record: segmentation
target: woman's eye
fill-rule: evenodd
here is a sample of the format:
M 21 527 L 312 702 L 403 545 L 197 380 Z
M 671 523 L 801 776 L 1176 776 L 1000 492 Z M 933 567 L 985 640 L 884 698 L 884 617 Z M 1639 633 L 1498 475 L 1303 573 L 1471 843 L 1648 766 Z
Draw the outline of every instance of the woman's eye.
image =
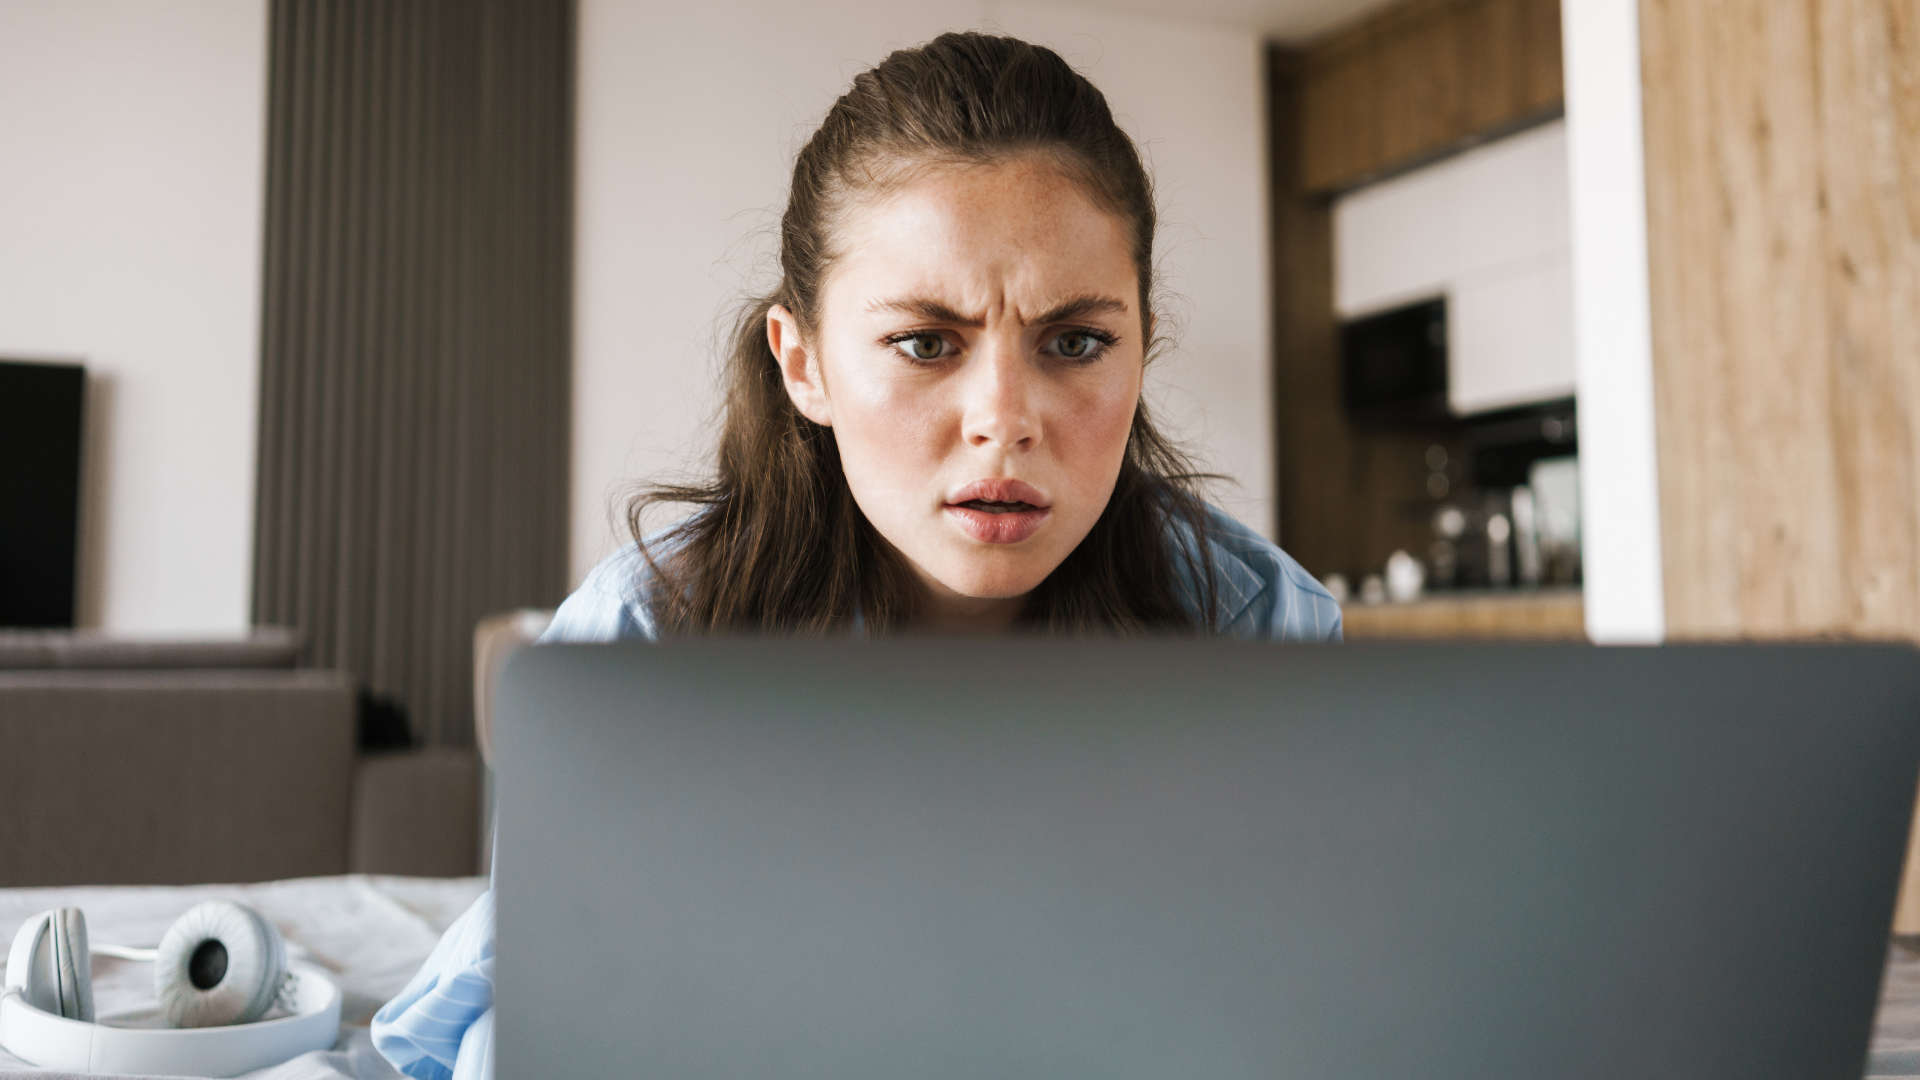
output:
M 901 338 L 895 340 L 895 346 L 912 359 L 919 361 L 929 361 L 939 359 L 945 355 L 948 344 L 945 338 L 937 334 L 919 334 Z
M 1095 348 L 1096 343 L 1090 336 L 1082 333 L 1068 333 L 1060 336 L 1057 340 L 1057 347 L 1060 354 L 1068 358 L 1082 358 Z
M 1094 333 L 1083 331 L 1068 331 L 1057 336 L 1053 342 L 1053 351 L 1061 357 L 1072 360 L 1093 359 L 1110 343 Z

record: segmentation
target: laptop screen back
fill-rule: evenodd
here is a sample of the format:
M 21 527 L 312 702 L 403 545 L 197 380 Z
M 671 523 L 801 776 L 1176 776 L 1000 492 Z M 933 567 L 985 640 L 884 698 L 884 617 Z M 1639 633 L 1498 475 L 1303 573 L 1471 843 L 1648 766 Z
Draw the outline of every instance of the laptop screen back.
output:
M 512 661 L 499 698 L 499 1059 L 503 1075 L 597 1075 L 814 1080 L 875 1078 L 1644 1077 L 1858 1077 L 1866 1048 L 1920 763 L 1920 662 L 1899 647 L 1295 647 L 1246 644 L 930 642 L 868 643 L 711 642 L 533 648 Z

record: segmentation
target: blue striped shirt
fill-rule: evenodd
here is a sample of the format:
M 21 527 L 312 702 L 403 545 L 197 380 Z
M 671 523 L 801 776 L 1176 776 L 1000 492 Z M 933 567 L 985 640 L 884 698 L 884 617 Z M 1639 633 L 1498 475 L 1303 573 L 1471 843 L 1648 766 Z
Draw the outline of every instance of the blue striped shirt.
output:
M 493 1074 L 494 899 L 491 891 L 483 894 L 445 933 L 421 968 L 401 993 L 381 1008 L 372 1021 L 371 1036 L 376 1049 L 400 1072 L 417 1080 L 490 1080 Z
M 375 1045 L 401 1072 L 418 1080 L 482 1080 L 493 1075 L 493 899 L 490 891 L 451 927 L 407 988 L 377 1013 L 371 1030 Z M 1217 509 L 1210 508 L 1211 528 L 1207 543 L 1217 593 L 1212 625 L 1222 636 L 1260 640 L 1338 641 L 1342 633 L 1340 607 L 1319 583 L 1281 549 Z M 648 599 L 648 565 L 633 543 L 601 563 L 562 606 L 540 642 L 597 642 L 657 638 L 658 630 Z M 1183 598 L 1191 614 L 1199 618 L 1202 589 L 1183 571 Z M 1192 533 L 1183 530 L 1175 539 L 1183 551 L 1191 551 Z

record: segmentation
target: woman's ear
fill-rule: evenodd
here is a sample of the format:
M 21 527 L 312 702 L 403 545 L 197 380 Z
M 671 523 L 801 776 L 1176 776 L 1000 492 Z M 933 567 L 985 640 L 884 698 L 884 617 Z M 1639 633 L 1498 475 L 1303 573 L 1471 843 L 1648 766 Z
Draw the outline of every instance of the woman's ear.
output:
M 820 369 L 813 351 L 805 342 L 796 317 L 782 305 L 776 304 L 769 309 L 767 317 L 768 345 L 780 369 L 785 389 L 796 408 L 809 419 L 824 426 L 831 426 L 831 411 Z

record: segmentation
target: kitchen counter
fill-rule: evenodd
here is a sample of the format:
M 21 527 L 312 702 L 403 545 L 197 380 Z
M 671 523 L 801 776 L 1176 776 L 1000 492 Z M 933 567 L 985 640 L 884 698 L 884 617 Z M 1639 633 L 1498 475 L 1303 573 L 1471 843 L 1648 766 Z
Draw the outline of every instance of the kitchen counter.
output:
M 1578 587 L 1529 590 L 1482 590 L 1436 593 L 1405 603 L 1364 604 L 1356 600 L 1343 605 L 1344 632 L 1346 640 L 1437 639 L 1585 640 L 1583 593 Z

